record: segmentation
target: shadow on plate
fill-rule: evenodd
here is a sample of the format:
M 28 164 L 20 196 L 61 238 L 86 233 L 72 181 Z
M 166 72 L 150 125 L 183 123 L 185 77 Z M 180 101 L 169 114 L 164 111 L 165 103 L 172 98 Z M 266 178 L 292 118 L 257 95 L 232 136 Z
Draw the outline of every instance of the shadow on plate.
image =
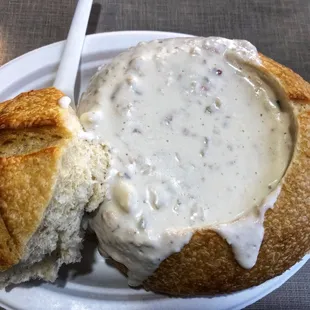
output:
M 59 271 L 57 280 L 53 284 L 59 287 L 65 287 L 67 281 L 75 278 L 79 276 L 85 275 L 92 272 L 93 265 L 95 261 L 95 256 L 97 249 L 97 243 L 95 235 L 91 233 L 87 233 L 83 244 L 83 248 L 81 252 L 82 260 L 78 263 L 71 264 L 62 266 Z M 5 290 L 9 292 L 16 287 L 31 288 L 39 286 L 47 283 L 42 280 L 33 280 L 31 281 L 20 284 L 13 284 L 8 286 Z
M 81 250 L 82 259 L 80 262 L 72 264 L 67 265 L 63 265 L 60 269 L 58 274 L 58 278 L 54 284 L 61 287 L 65 286 L 68 279 L 75 279 L 76 277 L 88 274 L 92 272 L 93 267 L 92 267 L 95 261 L 95 256 L 97 249 L 97 243 L 96 238 L 94 234 L 89 233 L 85 237 L 82 252 Z

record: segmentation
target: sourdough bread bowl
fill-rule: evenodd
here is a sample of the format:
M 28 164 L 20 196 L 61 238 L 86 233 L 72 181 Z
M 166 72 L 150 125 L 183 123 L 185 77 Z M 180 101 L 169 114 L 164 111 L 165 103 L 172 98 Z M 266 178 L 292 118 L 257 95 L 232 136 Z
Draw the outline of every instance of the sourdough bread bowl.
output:
M 250 73 L 258 77 L 259 85 L 267 84 L 276 95 L 278 105 L 290 115 L 289 129 L 292 141 L 287 162 L 276 186 L 276 195 L 261 209 L 257 208 L 252 214 L 255 218 L 249 227 L 251 229 L 259 223 L 260 242 L 253 247 L 255 258 L 253 264 L 241 264 L 236 251 L 232 245 L 233 241 L 222 233 L 218 226 L 239 223 L 251 213 L 249 209 L 231 219 L 229 223 L 219 221 L 210 225 L 173 227 L 173 212 L 157 221 L 171 221 L 172 229 L 164 236 L 169 239 L 164 242 L 162 237 L 146 235 L 144 240 L 145 221 L 141 221 L 141 212 L 136 210 L 135 195 L 131 194 L 131 185 L 137 183 L 114 183 L 115 174 L 123 182 L 131 182 L 132 175 L 122 170 L 122 161 L 115 155 L 115 166 L 112 161 L 114 154 L 122 157 L 123 146 L 118 145 L 119 151 L 111 151 L 110 170 L 106 184 L 108 195 L 99 210 L 89 223 L 98 236 L 100 253 L 104 256 L 111 258 L 117 268 L 129 276 L 129 284 L 135 286 L 142 285 L 146 290 L 173 295 L 201 295 L 234 292 L 255 286 L 286 271 L 308 253 L 310 248 L 310 200 L 310 85 L 293 71 L 262 55 L 242 41 L 237 47 L 232 42 L 224 41 L 227 46 L 233 45 L 233 51 L 247 59 L 241 63 L 250 69 Z M 115 58 L 110 65 L 100 69 L 92 79 L 88 89 L 82 99 L 79 110 L 80 118 L 85 129 L 99 136 L 113 150 L 115 139 L 107 133 L 108 128 L 116 130 L 119 138 L 124 137 L 123 141 L 132 146 L 130 152 L 139 149 L 141 141 L 135 133 L 141 134 L 147 126 L 136 128 L 130 127 L 130 134 L 121 136 L 122 128 L 110 121 L 119 117 L 119 124 L 126 124 L 125 115 L 132 123 L 132 115 L 144 107 L 140 106 L 135 110 L 134 104 L 143 102 L 143 85 L 141 81 L 148 76 L 147 86 L 158 87 L 157 81 L 163 78 L 161 74 L 177 57 L 175 50 L 180 50 L 196 57 L 209 43 L 203 43 L 205 38 L 194 38 L 184 50 L 180 40 L 162 40 L 142 44 Z M 161 53 L 168 53 L 162 65 L 153 70 L 151 79 L 145 71 L 150 61 L 157 62 L 161 57 Z M 242 64 L 229 62 L 229 68 L 233 67 L 235 74 L 251 80 L 251 76 L 235 68 Z M 146 113 L 134 125 L 140 124 L 145 117 L 155 132 L 156 111 L 149 120 Z M 219 64 L 214 61 L 214 69 L 207 71 L 215 76 L 223 76 L 227 73 L 215 67 Z M 182 58 L 182 62 L 178 62 L 176 67 L 179 73 L 191 61 Z M 170 248 L 166 245 L 181 236 L 184 242 Z M 216 54 L 222 54 L 212 45 L 215 41 L 211 38 L 211 48 L 206 50 Z M 152 104 L 159 104 L 162 99 L 157 95 Z M 153 197 L 146 199 L 152 199 L 155 205 L 158 200 L 155 192 Z M 131 95 L 134 91 L 139 99 L 135 100 Z M 167 109 L 173 101 L 170 97 L 170 102 L 165 102 Z M 169 125 L 173 118 L 168 118 L 165 125 Z M 169 77 L 174 75 L 169 73 L 167 83 L 170 87 Z M 102 121 L 107 127 L 99 128 Z M 248 158 L 255 164 L 256 158 Z M 250 186 L 259 188 L 259 183 Z M 146 139 L 153 140 L 150 134 Z M 178 75 L 174 82 L 181 79 Z M 200 88 L 204 91 L 209 89 L 205 87 Z M 145 149 L 152 148 L 150 143 Z M 137 137 L 129 141 L 130 136 Z M 152 54 L 155 49 L 159 54 Z M 158 93 L 164 94 L 161 88 Z M 168 59 L 170 54 L 174 60 Z M 200 63 L 206 64 L 208 60 Z M 111 108 L 116 107 L 116 112 Z M 176 156 L 178 163 L 180 158 Z
M 103 182 L 107 165 L 104 146 L 98 144 L 94 144 L 79 137 L 82 132 L 78 119 L 65 99 L 61 107 L 59 103 L 65 95 L 55 88 L 47 88 L 20 94 L 15 98 L 0 104 L 0 287 L 4 287 L 12 283 L 18 283 L 37 278 L 49 281 L 55 281 L 60 265 L 76 262 L 81 259 L 80 253 L 84 231 L 82 224 L 83 211 L 92 211 L 97 208 L 103 198 Z
M 172 255 L 161 263 L 159 267 L 152 276 L 147 279 L 143 284 L 146 289 L 158 292 L 180 295 L 226 293 L 238 291 L 261 284 L 267 280 L 279 275 L 287 270 L 309 253 L 310 247 L 310 142 L 310 85 L 298 75 L 291 70 L 260 54 L 259 56 L 262 61 L 262 66 L 258 68 L 265 75 L 272 78 L 278 84 L 292 109 L 296 126 L 294 152 L 289 165 L 282 179 L 282 188 L 273 208 L 266 212 L 264 222 L 264 237 L 256 263 L 251 269 L 244 269 L 236 262 L 230 245 L 214 231 L 201 229 L 196 232 L 189 243 L 178 253 Z

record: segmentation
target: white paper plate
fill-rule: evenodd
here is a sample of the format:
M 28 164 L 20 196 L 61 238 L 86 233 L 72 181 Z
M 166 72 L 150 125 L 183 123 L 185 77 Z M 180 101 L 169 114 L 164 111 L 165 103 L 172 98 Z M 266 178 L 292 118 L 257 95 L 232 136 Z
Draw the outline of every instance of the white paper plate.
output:
M 82 263 L 69 268 L 63 268 L 60 273 L 60 278 L 55 285 L 37 282 L 33 282 L 14 287 L 8 291 L 0 290 L 0 304 L 7 309 L 30 309 L 35 310 L 64 309 L 69 310 L 120 309 L 202 309 L 215 310 L 241 309 L 263 297 L 280 286 L 302 267 L 309 257 L 306 257 L 292 268 L 281 276 L 273 279 L 257 287 L 233 294 L 210 298 L 170 298 L 141 290 L 130 289 L 125 278 L 118 271 L 111 267 L 97 254 L 95 241 L 88 241 L 85 245 Z M 52 84 L 60 58 L 64 42 L 59 42 L 33 51 L 14 60 L 0 68 L 0 102 L 12 97 L 24 91 L 45 87 Z M 141 41 L 180 36 L 187 36 L 183 34 L 147 31 L 133 31 L 129 32 L 115 32 L 99 34 L 88 36 L 85 42 L 80 71 L 77 84 L 80 91 L 86 87 L 89 80 L 99 65 L 108 62 L 112 58 L 129 47 L 135 45 Z

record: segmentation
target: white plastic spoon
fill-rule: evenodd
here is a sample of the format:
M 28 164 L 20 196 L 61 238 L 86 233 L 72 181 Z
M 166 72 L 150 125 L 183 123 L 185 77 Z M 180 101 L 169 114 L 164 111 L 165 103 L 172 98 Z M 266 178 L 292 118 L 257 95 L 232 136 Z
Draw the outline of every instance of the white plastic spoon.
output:
M 85 37 L 87 27 L 93 0 L 79 0 L 73 18 L 68 35 L 63 52 L 56 76 L 53 86 L 59 89 L 67 96 L 71 99 L 71 105 L 74 110 L 76 108 L 74 100 L 74 93 L 76 78 L 78 70 Z

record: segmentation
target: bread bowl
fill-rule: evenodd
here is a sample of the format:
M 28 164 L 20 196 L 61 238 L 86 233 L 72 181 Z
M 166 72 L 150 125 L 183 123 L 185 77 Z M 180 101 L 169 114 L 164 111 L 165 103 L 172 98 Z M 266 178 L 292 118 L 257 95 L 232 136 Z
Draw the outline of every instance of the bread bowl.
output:
M 272 241 L 267 249 L 264 241 L 256 265 L 250 271 L 242 268 L 236 262 L 230 246 L 213 231 L 207 230 L 195 233 L 188 244 L 178 253 L 173 254 L 163 261 L 153 275 L 144 281 L 143 285 L 146 289 L 175 295 L 210 294 L 221 292 L 229 292 L 256 285 L 284 271 L 302 256 L 307 251 L 307 227 L 304 225 L 303 230 L 298 230 L 305 236 L 301 243 L 301 248 L 292 253 L 291 248 L 296 246 L 296 228 L 299 229 L 299 223 L 303 224 L 307 222 L 307 203 L 303 203 L 301 210 L 302 217 L 294 225 L 286 227 L 284 231 L 280 231 L 278 239 Z M 307 144 L 308 138 L 308 122 L 305 117 L 307 110 L 307 102 L 309 98 L 309 87 L 307 83 L 289 70 L 260 55 L 264 66 L 260 69 L 270 71 L 276 78 L 281 80 L 279 87 L 283 96 L 295 102 L 295 116 L 299 113 L 305 115 L 299 119 L 304 134 L 296 133 L 296 137 L 303 140 L 303 154 L 308 154 Z M 265 229 L 265 240 L 269 241 L 267 233 L 276 235 L 275 229 L 267 223 L 269 214 L 273 214 L 273 210 L 268 210 L 266 214 Z M 267 251 L 267 258 L 273 257 L 277 259 L 283 257 L 279 261 L 274 263 L 269 269 L 264 258 L 262 263 L 260 256 Z M 291 182 L 295 182 L 294 172 L 290 175 L 295 159 L 295 154 L 283 180 L 286 182 L 286 178 L 290 177 Z M 283 209 L 282 213 L 276 219 L 276 223 L 286 218 L 281 215 L 288 209 Z M 126 267 L 116 262 L 114 263 L 127 274 Z M 304 188 L 308 189 L 306 182 L 308 177 L 304 176 L 302 180 Z M 306 176 L 307 174 L 306 165 L 304 163 L 301 168 Z M 275 244 L 276 251 L 267 250 Z M 286 231 L 289 237 L 287 241 L 284 240 Z M 220 262 L 214 267 L 209 263 Z M 283 261 L 287 253 L 288 262 Z M 278 210 L 278 203 L 276 203 L 274 210 Z M 283 187 L 279 199 L 283 196 Z M 308 158 L 302 156 L 303 162 Z M 296 183 L 290 187 L 300 186 Z M 205 240 L 210 242 L 206 247 Z M 257 264 L 261 265 L 257 270 Z M 50 279 L 55 278 L 54 274 Z M 229 268 L 227 272 L 225 266 Z
M 107 165 L 104 146 L 79 138 L 83 132 L 78 120 L 69 104 L 68 99 L 61 91 L 51 87 L 44 89 L 23 93 L 13 99 L 0 104 L 0 288 L 13 283 L 18 283 L 37 278 L 49 281 L 55 281 L 61 265 L 79 261 L 81 257 L 80 253 L 84 231 L 82 224 L 82 218 L 85 210 L 92 211 L 100 204 L 103 198 L 103 185 L 105 170 Z
M 259 248 L 257 259 L 251 267 L 243 268 L 236 260 L 236 256 L 232 248 L 217 228 L 220 223 L 209 228 L 205 227 L 194 228 L 183 246 L 163 256 L 154 270 L 154 265 L 137 279 L 132 271 L 132 261 L 128 261 L 132 254 L 130 246 L 123 248 L 122 239 L 107 240 L 107 233 L 111 234 L 108 238 L 114 238 L 115 231 L 111 229 L 104 218 L 108 214 L 102 206 L 91 222 L 91 224 L 99 239 L 101 254 L 113 258 L 116 266 L 131 278 L 130 285 L 141 285 L 146 289 L 161 293 L 176 295 L 200 295 L 220 293 L 229 293 L 257 285 L 284 272 L 302 258 L 309 250 L 309 229 L 307 224 L 309 220 L 309 146 L 309 111 L 310 89 L 309 84 L 291 70 L 258 53 L 254 49 L 243 42 L 240 47 L 241 56 L 249 56 L 243 64 L 250 66 L 264 83 L 268 84 L 280 100 L 281 108 L 285 108 L 291 117 L 290 126 L 292 133 L 293 146 L 286 166 L 279 182 L 274 201 L 256 219 L 264 228 L 263 240 Z M 130 65 L 130 61 L 136 62 L 135 53 L 144 49 L 140 46 L 116 58 L 110 65 L 98 72 L 92 80 L 88 89 L 82 100 L 79 113 L 85 129 L 100 136 L 100 132 L 93 126 L 98 120 L 109 125 L 110 118 L 104 105 L 109 102 L 109 96 L 119 80 L 124 81 L 128 76 L 126 71 Z M 158 41 L 145 44 L 151 51 L 157 48 L 161 49 L 169 41 Z M 115 213 L 112 208 L 111 217 L 120 212 L 131 213 L 126 204 L 119 200 L 118 205 L 122 210 Z M 203 49 L 199 42 L 208 39 L 189 39 L 194 43 L 190 52 L 195 56 L 195 43 Z M 173 48 L 182 46 L 182 42 L 176 40 L 172 42 Z M 113 149 L 113 145 L 106 134 L 105 141 Z M 139 261 L 133 256 L 137 267 L 133 272 L 139 271 Z M 128 218 L 121 216 L 126 227 Z M 234 217 L 230 222 L 237 222 L 240 218 Z M 179 63 L 180 69 L 186 63 Z M 148 58 L 147 51 L 142 57 Z M 107 201 L 115 199 L 108 196 Z M 127 80 L 132 88 L 131 79 Z M 93 118 L 89 116 L 89 111 L 93 114 Z M 124 58 L 129 61 L 124 65 Z M 138 249 L 141 244 L 134 246 Z M 129 240 L 130 236 L 123 239 Z M 123 72 L 121 66 L 125 66 Z M 141 264 L 140 268 L 146 267 Z

